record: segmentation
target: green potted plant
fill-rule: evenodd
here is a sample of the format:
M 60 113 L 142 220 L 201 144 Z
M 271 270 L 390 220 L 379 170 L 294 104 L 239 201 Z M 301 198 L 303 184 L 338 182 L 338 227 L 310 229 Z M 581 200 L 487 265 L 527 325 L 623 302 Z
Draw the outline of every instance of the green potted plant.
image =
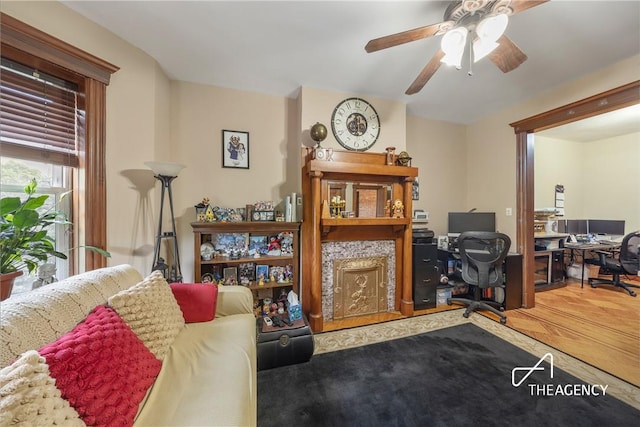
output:
M 39 211 L 50 195 L 36 195 L 37 183 L 33 178 L 23 189 L 27 197 L 21 200 L 20 197 L 5 197 L 0 199 L 0 300 L 4 300 L 10 296 L 15 278 L 21 275 L 25 269 L 30 273 L 36 270 L 40 264 L 46 262 L 51 256 L 67 260 L 67 255 L 56 250 L 54 239 L 47 234 L 47 227 L 54 224 L 71 224 L 64 213 L 53 210 Z M 109 258 L 109 253 L 101 249 L 90 246 L 84 247 Z

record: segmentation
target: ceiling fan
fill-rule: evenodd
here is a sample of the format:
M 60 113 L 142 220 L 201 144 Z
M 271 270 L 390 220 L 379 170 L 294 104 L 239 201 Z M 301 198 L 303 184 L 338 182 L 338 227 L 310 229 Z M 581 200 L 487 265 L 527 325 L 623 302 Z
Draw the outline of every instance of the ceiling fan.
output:
M 550 0 L 525 1 L 513 0 L 458 0 L 452 2 L 446 9 L 443 22 L 422 27 L 370 40 L 364 48 L 369 53 L 410 42 L 434 36 L 442 35 L 441 47 L 427 64 L 405 93 L 409 95 L 419 92 L 434 74 L 443 62 L 449 65 L 455 65 L 458 70 L 466 47 L 468 36 L 471 41 L 470 53 L 475 61 L 487 56 L 504 74 L 516 68 L 526 60 L 527 56 L 504 34 L 509 16 L 545 3 Z

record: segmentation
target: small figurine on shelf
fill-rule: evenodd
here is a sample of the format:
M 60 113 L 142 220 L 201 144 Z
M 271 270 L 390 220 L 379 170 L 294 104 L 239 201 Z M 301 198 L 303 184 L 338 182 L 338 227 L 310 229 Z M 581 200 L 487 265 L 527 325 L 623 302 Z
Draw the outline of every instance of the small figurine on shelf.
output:
M 196 220 L 199 222 L 205 222 L 206 220 L 206 212 L 210 202 L 209 198 L 205 197 L 206 198 L 203 198 L 201 202 L 194 206 L 196 211 Z
M 215 217 L 213 209 L 210 205 L 206 207 L 205 214 L 205 222 L 213 222 L 215 221 Z
M 337 218 L 343 218 L 343 211 L 345 210 L 346 204 L 346 200 L 342 199 L 339 195 L 337 195 L 331 198 L 331 216 Z
M 397 198 L 394 202 L 393 207 L 393 218 L 403 218 L 404 216 L 404 206 L 401 200 Z
M 285 266 L 284 271 L 284 278 L 287 283 L 291 282 L 293 278 L 293 266 L 289 264 Z

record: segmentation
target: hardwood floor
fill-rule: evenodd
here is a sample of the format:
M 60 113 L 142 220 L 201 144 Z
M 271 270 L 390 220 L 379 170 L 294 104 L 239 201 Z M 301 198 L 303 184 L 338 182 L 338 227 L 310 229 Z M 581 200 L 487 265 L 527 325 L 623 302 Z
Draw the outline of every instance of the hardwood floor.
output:
M 507 326 L 569 355 L 579 359 L 640 388 L 640 297 L 632 297 L 622 289 L 605 286 L 594 289 L 587 284 L 581 288 L 579 280 L 568 279 L 567 286 L 542 292 L 536 292 L 536 304 L 535 308 L 510 310 L 506 313 L 508 317 Z M 394 312 L 325 323 L 325 332 L 404 318 L 399 312 Z M 445 306 L 434 309 L 416 311 L 416 315 L 425 315 L 457 308 Z M 640 278 L 631 278 L 625 281 L 640 285 Z M 484 316 L 498 321 L 497 317 L 490 313 L 482 312 Z M 640 289 L 635 290 L 640 295 Z
M 508 320 L 507 326 L 622 379 L 636 386 L 640 386 L 640 297 L 632 297 L 624 290 L 607 286 L 592 288 L 587 284 L 581 288 L 579 280 L 569 279 L 566 287 L 536 293 L 536 302 L 534 308 L 511 310 L 507 312 Z M 640 280 L 626 281 L 640 285 Z M 640 294 L 640 289 L 635 290 Z

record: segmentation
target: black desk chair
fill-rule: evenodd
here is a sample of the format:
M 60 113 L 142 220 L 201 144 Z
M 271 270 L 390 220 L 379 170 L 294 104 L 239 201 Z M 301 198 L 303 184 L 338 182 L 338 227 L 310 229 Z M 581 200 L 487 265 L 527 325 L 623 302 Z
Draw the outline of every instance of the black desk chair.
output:
M 499 316 L 501 324 L 506 324 L 507 318 L 501 311 L 502 307 L 500 303 L 493 301 L 482 301 L 482 289 L 499 287 L 503 285 L 503 263 L 510 248 L 511 240 L 507 235 L 495 232 L 462 232 L 458 239 L 459 252 L 462 265 L 461 270 L 462 278 L 466 283 L 473 285 L 474 299 L 460 298 L 447 298 L 447 304 L 458 303 L 468 305 L 463 315 L 466 319 L 471 312 L 479 309 L 488 310 Z
M 613 275 L 612 279 L 589 278 L 588 282 L 595 289 L 597 285 L 606 284 L 622 288 L 628 292 L 631 296 L 635 297 L 636 293 L 630 287 L 640 288 L 640 286 L 623 282 L 620 277 L 622 274 L 637 275 L 640 267 L 640 230 L 628 234 L 624 237 L 619 252 L 619 256 L 616 258 L 613 252 L 600 250 L 596 251 L 599 256 L 597 264 Z

